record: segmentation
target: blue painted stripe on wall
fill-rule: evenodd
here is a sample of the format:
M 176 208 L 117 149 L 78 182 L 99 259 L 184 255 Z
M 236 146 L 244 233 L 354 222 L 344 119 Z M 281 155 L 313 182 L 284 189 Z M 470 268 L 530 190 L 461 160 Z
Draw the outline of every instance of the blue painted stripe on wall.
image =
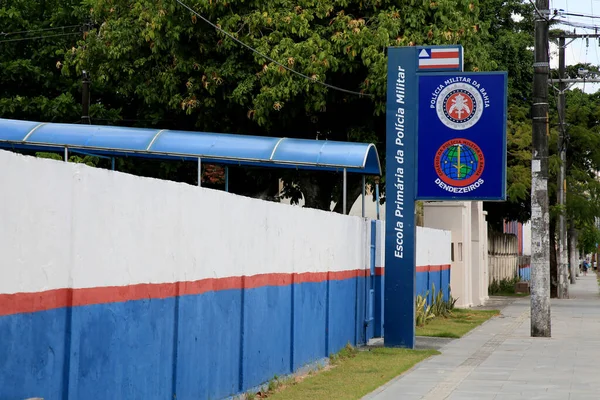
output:
M 163 299 L 140 300 L 60 309 L 0 317 L 0 400 L 21 400 L 28 397 L 42 397 L 46 399 L 70 398 L 127 399 L 172 399 L 174 395 L 182 399 L 216 399 L 242 392 L 267 381 L 275 375 L 287 374 L 301 366 L 320 359 L 338 351 L 348 343 L 364 340 L 365 298 L 365 277 L 337 281 L 297 284 L 293 286 L 271 286 L 242 290 L 236 289 Z M 70 363 L 66 376 L 63 371 L 67 359 Z M 70 341 L 70 350 L 65 348 L 66 336 Z

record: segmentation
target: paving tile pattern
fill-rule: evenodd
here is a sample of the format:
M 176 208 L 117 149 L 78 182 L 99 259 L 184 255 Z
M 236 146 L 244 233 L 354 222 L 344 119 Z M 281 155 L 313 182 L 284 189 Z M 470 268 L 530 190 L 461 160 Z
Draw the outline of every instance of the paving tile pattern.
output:
M 520 298 L 504 308 L 501 315 L 487 322 L 464 337 L 447 343 L 440 350 L 442 354 L 429 359 L 365 397 L 364 400 L 531 400 L 535 399 L 554 400 L 600 400 L 600 381 L 597 369 L 600 364 L 600 296 L 596 277 L 594 273 L 578 278 L 577 283 L 570 286 L 571 299 L 565 300 L 552 299 L 552 338 L 530 338 L 529 298 Z

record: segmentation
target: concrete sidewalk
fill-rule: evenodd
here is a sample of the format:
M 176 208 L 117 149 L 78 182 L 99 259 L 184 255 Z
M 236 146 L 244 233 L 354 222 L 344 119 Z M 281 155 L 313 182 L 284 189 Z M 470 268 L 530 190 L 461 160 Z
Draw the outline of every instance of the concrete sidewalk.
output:
M 570 286 L 571 300 L 552 300 L 552 338 L 530 338 L 529 298 L 521 298 L 502 310 L 502 315 L 489 321 L 462 338 L 450 342 L 441 349 L 442 354 L 429 359 L 363 398 L 371 400 L 501 400 L 505 399 L 584 400 L 600 400 L 600 304 L 600 297 L 596 275 L 592 272 L 577 279 L 577 283 Z

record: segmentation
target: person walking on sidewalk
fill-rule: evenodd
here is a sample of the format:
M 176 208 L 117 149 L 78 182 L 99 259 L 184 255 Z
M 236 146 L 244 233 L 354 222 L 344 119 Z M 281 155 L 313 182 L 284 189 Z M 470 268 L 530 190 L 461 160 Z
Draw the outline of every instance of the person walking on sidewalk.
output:
M 583 270 L 584 276 L 587 276 L 587 272 L 590 265 L 588 260 L 586 260 L 588 259 L 584 260 L 583 265 Z

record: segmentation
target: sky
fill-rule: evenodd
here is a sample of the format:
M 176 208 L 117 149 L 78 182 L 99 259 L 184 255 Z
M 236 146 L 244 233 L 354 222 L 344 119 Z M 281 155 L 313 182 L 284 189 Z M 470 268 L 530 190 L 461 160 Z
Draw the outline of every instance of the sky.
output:
M 560 19 L 575 23 L 581 23 L 598 27 L 598 33 L 600 33 L 600 0 L 550 0 L 550 5 L 551 11 L 555 9 L 561 9 L 569 13 L 579 13 L 599 16 L 595 19 L 582 17 L 566 16 Z M 572 65 L 582 63 L 589 63 L 593 65 L 600 65 L 600 43 L 598 39 L 590 38 L 588 47 L 585 39 L 576 39 L 568 45 L 565 51 L 566 65 Z M 558 68 L 558 51 L 557 46 L 551 44 L 550 48 L 551 68 Z M 594 84 L 586 83 L 586 85 L 580 84 L 575 85 L 589 93 L 600 90 L 600 84 Z M 577 34 L 594 33 L 594 29 L 586 29 L 579 27 L 562 26 L 562 28 L 571 32 L 575 29 Z M 566 39 L 568 44 L 570 39 Z

